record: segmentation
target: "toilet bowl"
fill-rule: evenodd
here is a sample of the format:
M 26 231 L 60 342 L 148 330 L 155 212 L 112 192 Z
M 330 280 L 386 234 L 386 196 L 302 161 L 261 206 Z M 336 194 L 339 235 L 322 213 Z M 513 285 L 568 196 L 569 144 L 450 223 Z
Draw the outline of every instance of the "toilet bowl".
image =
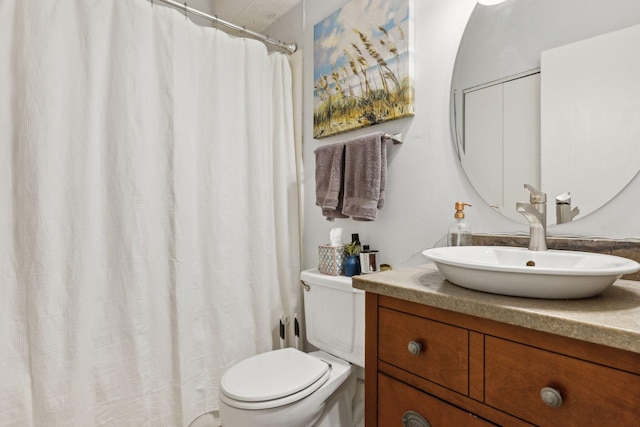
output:
M 364 365 L 364 292 L 351 287 L 351 279 L 343 276 L 326 276 L 315 270 L 306 270 L 300 275 L 305 287 L 304 297 L 307 340 L 320 350 L 308 354 L 293 348 L 286 348 L 263 353 L 246 359 L 231 367 L 224 373 L 220 385 L 220 416 L 224 427 L 244 427 L 249 426 L 272 427 L 353 427 L 355 423 L 353 415 L 353 402 L 356 391 L 357 374 Z
M 355 383 L 349 378 L 352 374 L 352 368 L 350 364 L 321 351 L 307 354 L 295 349 L 289 348 L 272 352 L 288 351 L 295 352 L 296 357 L 316 361 L 326 366 L 326 371 L 321 377 L 309 384 L 309 380 L 313 380 L 313 375 L 307 377 L 299 371 L 284 381 L 290 385 L 294 384 L 293 376 L 299 375 L 297 387 L 299 390 L 291 394 L 269 399 L 268 395 L 278 396 L 284 393 L 287 387 L 277 387 L 283 383 L 277 381 L 272 383 L 271 391 L 265 386 L 264 400 L 248 400 L 237 392 L 245 391 L 247 396 L 257 397 L 255 382 L 246 376 L 243 388 L 239 382 L 233 385 L 237 398 L 228 397 L 230 384 L 221 387 L 220 414 L 224 427 L 245 426 L 278 427 L 324 426 L 318 422 L 325 414 L 327 400 L 343 385 L 345 399 L 353 398 L 355 391 Z M 278 371 L 287 371 L 287 364 L 278 366 L 277 363 L 293 360 L 292 355 L 288 355 L 277 362 L 271 359 L 269 368 Z M 236 365 L 226 372 L 232 374 Z M 341 424 L 328 424 L 323 425 L 336 427 Z M 349 419 L 342 415 L 343 421 L 348 423 Z M 269 371 L 263 371 L 264 375 Z

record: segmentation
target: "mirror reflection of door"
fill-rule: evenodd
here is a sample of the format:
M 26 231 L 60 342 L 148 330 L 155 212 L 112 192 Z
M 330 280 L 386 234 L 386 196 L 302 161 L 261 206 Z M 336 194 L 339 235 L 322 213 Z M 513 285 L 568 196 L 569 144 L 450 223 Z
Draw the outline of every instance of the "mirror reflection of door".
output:
M 463 167 L 477 191 L 489 205 L 513 220 L 520 221 L 522 216 L 514 209 L 516 202 L 521 201 L 524 182 L 540 189 L 540 74 L 536 71 L 468 90 L 464 92 L 464 144 L 460 156 Z

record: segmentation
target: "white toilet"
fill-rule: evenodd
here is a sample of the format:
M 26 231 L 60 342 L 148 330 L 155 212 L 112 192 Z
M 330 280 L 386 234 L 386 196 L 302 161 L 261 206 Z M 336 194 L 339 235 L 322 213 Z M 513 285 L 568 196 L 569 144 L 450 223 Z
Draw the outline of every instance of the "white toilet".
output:
M 221 379 L 220 392 L 220 413 L 223 427 L 312 427 L 354 427 L 353 403 L 356 392 L 356 379 L 364 366 L 364 333 L 365 311 L 364 292 L 351 287 L 351 278 L 325 275 L 315 269 L 302 272 L 301 279 L 305 287 L 304 296 L 306 335 L 309 342 L 322 351 L 307 354 L 292 348 L 276 350 L 254 356 L 240 362 L 226 371 Z

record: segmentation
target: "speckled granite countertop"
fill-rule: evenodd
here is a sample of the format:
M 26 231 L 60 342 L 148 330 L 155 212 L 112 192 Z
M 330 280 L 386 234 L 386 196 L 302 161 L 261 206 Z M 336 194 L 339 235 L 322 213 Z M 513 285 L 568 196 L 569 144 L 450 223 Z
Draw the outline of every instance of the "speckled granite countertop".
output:
M 592 298 L 576 300 L 545 300 L 503 296 L 465 289 L 449 283 L 433 263 L 424 265 L 353 277 L 352 286 L 370 292 L 514 325 L 630 351 L 640 353 L 640 282 L 627 280 L 619 280 L 600 295 Z

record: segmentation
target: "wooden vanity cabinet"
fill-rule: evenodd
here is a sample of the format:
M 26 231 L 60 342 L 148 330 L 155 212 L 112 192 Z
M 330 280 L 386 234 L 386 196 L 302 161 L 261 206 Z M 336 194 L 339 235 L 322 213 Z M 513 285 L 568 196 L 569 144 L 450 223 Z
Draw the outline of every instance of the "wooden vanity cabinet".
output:
M 381 360 L 404 369 L 418 376 L 466 395 L 468 388 L 468 330 L 405 313 L 380 307 L 378 312 L 379 324 L 384 326 L 379 329 L 378 353 Z M 415 346 L 410 352 L 409 348 L 411 345 Z
M 512 426 L 640 426 L 640 354 L 612 348 L 401 300 L 368 292 L 366 298 L 366 399 L 365 417 L 366 427 L 390 427 L 407 425 L 412 427 L 487 426 L 493 425 Z

